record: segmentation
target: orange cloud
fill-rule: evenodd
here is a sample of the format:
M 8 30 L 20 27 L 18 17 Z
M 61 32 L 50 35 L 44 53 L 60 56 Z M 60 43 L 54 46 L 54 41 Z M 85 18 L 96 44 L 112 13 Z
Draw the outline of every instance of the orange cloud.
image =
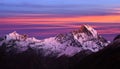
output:
M 4 18 L 0 18 L 0 23 L 11 23 L 26 24 L 60 24 L 64 23 L 77 22 L 93 22 L 108 23 L 120 23 L 120 15 L 106 15 L 102 16 L 83 16 L 69 17 L 50 17 L 52 18 L 46 17 L 45 18 L 39 17 L 29 17 L 31 16 L 27 17 L 26 16 L 24 17 L 25 16 L 21 17 L 12 17 Z

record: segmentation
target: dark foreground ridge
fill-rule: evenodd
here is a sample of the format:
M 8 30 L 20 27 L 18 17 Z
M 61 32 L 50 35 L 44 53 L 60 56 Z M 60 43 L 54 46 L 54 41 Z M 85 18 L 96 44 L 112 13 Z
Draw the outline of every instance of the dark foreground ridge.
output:
M 118 69 L 116 68 L 120 69 L 120 39 L 119 35 L 110 43 L 97 33 L 92 27 L 85 25 L 86 26 L 82 26 L 79 30 L 75 31 L 65 34 L 60 34 L 55 37 L 53 37 L 43 40 L 38 40 L 34 38 L 29 38 L 25 36 L 27 35 L 19 35 L 18 33 L 14 32 L 9 34 L 2 38 L 0 38 L 0 69 Z
M 80 61 L 76 64 L 75 64 L 77 68 L 78 69 L 82 68 L 89 69 L 120 69 L 120 35 L 116 36 L 118 37 L 115 37 L 114 41 L 111 42 L 107 47 L 100 51 L 96 53 L 90 55 L 86 57 Z

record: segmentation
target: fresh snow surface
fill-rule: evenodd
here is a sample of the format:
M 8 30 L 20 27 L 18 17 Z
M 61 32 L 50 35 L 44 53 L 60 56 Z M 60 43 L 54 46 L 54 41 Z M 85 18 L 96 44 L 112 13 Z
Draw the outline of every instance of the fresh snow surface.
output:
M 9 49 L 5 51 L 8 51 L 6 52 L 13 51 L 13 49 L 15 49 L 16 53 L 20 53 L 25 51 L 29 49 L 30 48 L 34 50 L 39 54 L 39 53 L 44 55 L 42 56 L 50 56 L 50 55 L 59 57 L 63 55 L 65 55 L 69 57 L 74 56 L 76 54 L 82 52 L 80 51 L 89 50 L 92 52 L 96 52 L 105 47 L 106 45 L 107 47 L 108 41 L 104 41 L 100 40 L 102 39 L 101 36 L 98 35 L 97 31 L 92 28 L 92 27 L 88 25 L 83 25 L 85 26 L 80 26 L 84 29 L 79 29 L 83 32 L 78 32 L 76 33 L 72 32 L 65 34 L 64 34 L 57 36 L 48 38 L 43 40 L 39 40 L 33 37 L 34 38 L 28 38 L 27 35 L 21 35 L 16 32 L 11 33 L 7 35 L 6 36 L 3 41 L 0 41 L 0 45 L 2 45 L 4 42 L 7 46 L 7 49 Z M 9 47 L 13 47 L 13 48 L 9 48 Z M 98 38 L 99 36 L 100 38 Z

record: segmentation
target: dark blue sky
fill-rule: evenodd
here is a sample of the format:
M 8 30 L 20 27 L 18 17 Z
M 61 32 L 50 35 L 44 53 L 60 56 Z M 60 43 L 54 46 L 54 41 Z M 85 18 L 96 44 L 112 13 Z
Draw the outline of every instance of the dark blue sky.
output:
M 54 14 L 52 13 L 57 14 L 79 14 L 77 13 L 84 15 L 84 14 L 87 15 L 93 14 L 94 16 L 94 12 L 96 15 L 96 13 L 100 14 L 98 13 L 102 14 L 111 13 L 108 11 L 115 8 L 119 8 L 120 6 L 120 0 L 0 0 L 0 12 L 3 13 L 7 14 L 5 15 L 9 14 L 6 12 L 13 13 L 11 12 L 16 13 L 43 13 L 41 14 L 45 13 L 45 14 L 47 13 L 50 14 L 48 13 L 52 14 L 50 13 Z M 4 14 L 0 14 L 2 15 Z
M 0 3 L 4 3 L 13 4 L 33 4 L 46 5 L 65 5 L 63 4 L 67 5 L 65 4 L 71 4 L 69 5 L 76 4 L 74 5 L 79 4 L 91 4 L 104 5 L 117 5 L 118 4 L 119 5 L 120 4 L 120 0 L 1 0 Z

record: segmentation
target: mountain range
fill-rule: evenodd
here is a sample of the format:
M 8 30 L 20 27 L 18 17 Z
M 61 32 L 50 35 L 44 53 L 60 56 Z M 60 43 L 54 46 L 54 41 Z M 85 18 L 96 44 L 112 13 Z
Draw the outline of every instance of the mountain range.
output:
M 8 34 L 3 37 L 0 38 L 0 69 L 81 69 L 79 68 L 86 69 L 90 68 L 97 69 L 101 68 L 99 69 L 106 68 L 104 69 L 111 68 L 112 63 L 114 68 L 116 67 L 117 69 L 118 67 L 120 68 L 118 64 L 116 64 L 120 62 L 120 49 L 120 36 L 115 37 L 114 41 L 111 42 L 107 40 L 97 33 L 97 31 L 90 26 L 88 25 L 83 25 L 77 30 L 73 31 L 63 34 L 59 34 L 54 37 L 52 37 L 40 40 L 33 37 L 31 38 L 26 35 L 21 35 L 16 32 L 13 32 Z

